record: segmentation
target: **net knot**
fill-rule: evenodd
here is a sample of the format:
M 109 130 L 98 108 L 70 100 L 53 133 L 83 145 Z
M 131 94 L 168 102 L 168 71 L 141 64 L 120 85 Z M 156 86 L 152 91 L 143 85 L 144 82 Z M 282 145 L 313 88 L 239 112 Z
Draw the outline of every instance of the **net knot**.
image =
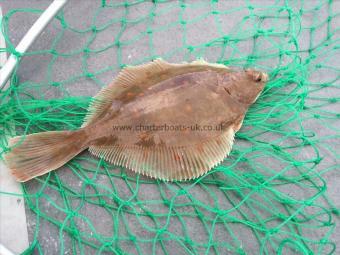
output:
M 268 232 L 269 235 L 274 235 L 279 231 L 275 228 L 271 229 L 269 229 Z
M 309 59 L 315 59 L 316 57 L 316 55 L 312 54 L 309 56 Z
M 204 217 L 203 213 L 199 211 L 197 211 L 196 214 L 198 218 L 203 219 Z
M 303 145 L 311 145 L 311 143 L 306 137 L 302 137 L 303 143 Z
M 255 57 L 250 55 L 250 56 L 247 57 L 248 62 L 254 62 L 255 58 Z
M 274 144 L 271 145 L 273 149 L 277 151 L 281 151 L 281 148 L 278 146 Z
M 192 46 L 188 46 L 187 48 L 190 52 L 194 51 L 194 47 Z
M 75 236 L 79 236 L 79 230 L 75 228 L 74 228 L 70 230 L 70 233 Z
M 177 194 L 179 195 L 177 196 L 186 195 L 187 193 L 188 192 L 184 189 L 180 190 L 179 190 Z
M 263 185 L 256 185 L 251 187 L 258 193 L 262 193 L 263 191 Z
M 321 239 L 320 242 L 322 244 L 327 244 L 329 241 L 326 239 Z
M 329 98 L 328 101 L 330 103 L 335 103 L 339 100 L 336 98 Z
M 229 42 L 230 38 L 228 36 L 224 36 L 223 39 L 223 43 L 225 44 Z
M 340 216 L 340 211 L 336 208 L 332 208 L 331 211 L 332 213 L 338 216 L 339 214 Z
M 126 25 L 127 21 L 124 19 L 121 20 L 121 24 L 122 26 Z
M 78 215 L 77 214 L 75 211 L 69 211 L 68 214 L 70 218 L 72 218 Z M 75 230 L 77 230 L 76 228 Z
M 52 82 L 51 85 L 55 87 L 56 87 L 60 86 L 60 82 Z
M 94 74 L 89 72 L 88 72 L 84 75 L 89 78 L 95 77 L 94 76 Z
M 185 240 L 186 243 L 190 245 L 193 245 L 195 243 L 188 237 L 186 237 Z
M 4 149 L 3 147 L 3 153 L 6 153 L 11 151 L 11 148 L 9 148 L 5 147 Z
M 13 50 L 12 54 L 18 58 L 20 58 L 24 55 L 22 53 L 15 50 Z
M 221 217 L 222 216 L 226 215 L 227 212 L 223 210 L 218 210 L 217 209 L 216 214 Z
M 334 224 L 330 222 L 324 222 L 323 225 L 324 226 L 326 227 L 331 226 Z
M 316 164 L 316 165 L 320 163 L 321 162 L 323 158 L 319 157 L 314 160 L 314 164 Z
M 151 213 L 153 212 L 147 211 L 146 210 L 145 215 L 151 218 L 154 218 L 154 215 Z
M 160 235 L 161 235 L 167 230 L 164 228 L 160 229 L 158 231 L 159 236 Z
M 246 254 L 244 250 L 241 248 L 237 248 L 236 251 L 237 254 L 241 255 L 245 255 Z
M 59 17 L 59 19 L 57 16 L 57 20 L 58 18 L 63 29 L 67 28 L 67 25 L 63 17 Z
M 52 55 L 58 55 L 58 53 L 55 49 L 51 49 L 50 52 Z
M 84 181 L 85 185 L 93 186 L 94 184 L 95 183 L 91 180 L 93 179 L 85 179 Z
M 304 165 L 303 164 L 303 163 L 299 161 L 295 161 L 294 163 L 293 161 L 293 165 L 297 167 L 300 166 Z
M 304 204 L 304 205 L 308 206 L 312 206 L 313 205 L 313 201 L 311 200 L 307 200 L 303 202 Z

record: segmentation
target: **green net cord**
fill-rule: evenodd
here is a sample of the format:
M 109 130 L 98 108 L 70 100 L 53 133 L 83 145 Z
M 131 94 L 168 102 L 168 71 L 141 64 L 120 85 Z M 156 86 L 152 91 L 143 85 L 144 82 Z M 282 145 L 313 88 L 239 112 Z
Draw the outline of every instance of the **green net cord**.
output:
M 4 4 L 6 11 L 1 22 L 1 31 L 6 41 L 6 47 L 0 50 L 16 56 L 20 60 L 10 80 L 10 86 L 0 92 L 0 156 L 9 149 L 6 137 L 52 130 L 75 130 L 81 126 L 92 96 L 111 81 L 121 68 L 150 61 L 159 57 L 171 62 L 189 61 L 200 58 L 230 66 L 258 68 L 269 73 L 270 81 L 257 101 L 246 115 L 243 126 L 236 136 L 232 152 L 223 163 L 198 179 L 187 182 L 165 182 L 144 177 L 95 157 L 86 152 L 80 154 L 60 169 L 22 184 L 27 215 L 30 246 L 23 254 L 337 254 L 334 232 L 339 221 L 339 200 L 335 201 L 329 196 L 328 190 L 333 190 L 339 180 L 339 87 L 339 46 L 340 6 L 338 1 L 216 1 L 70 1 L 26 53 L 15 52 L 15 46 L 23 35 L 16 32 L 19 25 L 29 28 L 45 8 L 34 2 L 28 1 L 15 10 L 9 2 Z M 4 192 L 0 190 L 0 196 L 21 196 Z

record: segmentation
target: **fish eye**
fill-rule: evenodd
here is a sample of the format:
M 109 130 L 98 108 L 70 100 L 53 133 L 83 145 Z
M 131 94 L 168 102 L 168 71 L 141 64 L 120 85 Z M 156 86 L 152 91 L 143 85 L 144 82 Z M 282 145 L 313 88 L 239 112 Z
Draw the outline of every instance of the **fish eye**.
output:
M 254 77 L 254 81 L 258 83 L 259 82 L 267 82 L 268 80 L 268 76 L 267 74 L 262 72 L 258 72 L 257 74 L 252 77 Z
M 255 82 L 261 82 L 262 80 L 262 74 L 258 72 L 259 73 L 254 73 L 253 78 Z
M 246 69 L 245 71 L 250 79 L 255 82 L 257 83 L 262 82 L 266 82 L 268 79 L 268 75 L 265 73 L 263 73 L 259 71 L 257 71 L 253 69 Z

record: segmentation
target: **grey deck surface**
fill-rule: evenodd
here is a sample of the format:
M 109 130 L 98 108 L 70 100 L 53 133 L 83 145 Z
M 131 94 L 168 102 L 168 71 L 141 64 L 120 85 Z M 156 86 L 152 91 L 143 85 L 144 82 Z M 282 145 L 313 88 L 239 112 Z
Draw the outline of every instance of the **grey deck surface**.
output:
M 82 28 L 88 26 L 94 10 L 98 7 L 97 1 L 78 1 L 72 0 L 65 6 L 67 18 L 72 26 Z M 39 82 L 46 80 L 46 64 L 50 62 L 51 56 L 39 56 L 24 57 L 19 70 L 20 81 L 29 80 Z M 56 254 L 60 253 L 59 234 L 58 229 L 45 222 L 41 222 L 40 231 L 41 241 L 45 251 L 49 254 Z M 10 25 L 10 33 L 12 42 L 16 45 L 32 24 L 37 16 L 19 14 Z M 189 32 L 187 39 L 191 44 L 207 41 L 217 36 L 216 30 L 209 28 L 214 26 L 214 20 L 206 20 L 202 26 L 192 27 Z M 169 51 L 180 44 L 182 40 L 176 30 L 176 28 L 156 36 L 155 45 L 158 54 Z M 55 80 L 66 79 L 80 72 L 81 59 L 76 57 L 69 60 L 55 64 L 54 75 Z M 30 8 L 45 9 L 51 1 L 43 0 L 33 0 L 29 1 L 19 0 L 6 0 L 0 2 L 4 14 L 15 8 Z M 122 57 L 125 63 L 132 63 L 138 60 L 142 60 L 145 54 L 149 52 L 148 41 L 143 40 L 126 49 Z M 324 175 L 328 183 L 328 189 L 327 194 L 331 197 L 338 207 L 340 207 L 340 172 L 332 171 Z M 35 43 L 31 49 L 48 49 L 59 29 L 52 22 Z M 86 78 L 68 90 L 72 95 L 94 95 L 100 88 L 90 80 Z M 60 52 L 83 47 L 83 43 L 87 40 L 86 36 L 78 37 L 70 33 L 57 47 Z M 113 64 L 116 60 L 116 52 L 110 50 L 104 54 L 98 54 L 97 58 L 92 58 L 90 66 L 93 70 Z M 105 220 L 107 214 L 95 208 L 88 208 L 87 215 L 97 222 L 97 228 L 99 233 L 106 233 L 108 226 Z M 151 4 L 147 3 L 130 9 L 130 17 L 138 17 L 148 12 Z M 26 209 L 29 234 L 29 239 L 32 240 L 36 223 L 34 213 Z M 95 44 L 99 46 L 112 41 L 112 34 L 108 33 L 102 34 L 96 39 Z M 106 72 L 98 78 L 104 84 L 110 83 L 116 72 Z M 197 240 L 204 239 L 204 235 L 200 236 L 199 229 L 194 223 L 186 227 L 197 236 Z M 256 243 L 250 242 L 243 244 L 248 247 L 249 254 L 257 254 L 258 247 Z M 130 37 L 146 28 L 144 27 L 130 27 L 125 34 Z M 206 55 L 209 61 L 215 61 L 221 53 L 211 50 Z M 340 245 L 340 231 L 338 226 L 331 238 Z M 231 20 L 226 18 L 224 29 L 232 28 L 232 20 L 239 18 L 234 16 Z M 183 55 L 173 55 L 168 61 L 179 61 L 183 60 Z M 163 23 L 171 22 L 176 14 L 164 16 Z M 317 124 L 310 123 L 310 128 L 318 132 L 323 132 Z M 48 92 L 51 98 L 60 96 L 58 90 Z M 238 1 L 233 1 L 224 4 L 228 7 L 239 5 Z M 238 229 L 242 235 L 248 235 L 247 230 Z M 332 64 L 339 66 L 340 58 L 337 58 L 337 62 Z M 265 63 L 269 66 L 274 67 L 276 63 Z M 66 241 L 66 252 L 71 253 Z M 260 4 L 267 1 L 251 1 Z M 243 45 L 245 52 L 249 45 Z M 152 194 L 152 187 L 149 187 L 149 194 Z M 196 13 L 204 11 L 197 9 Z M 119 15 L 118 9 L 114 15 Z M 335 218 L 339 225 L 339 218 Z M 336 109 L 340 111 L 339 104 Z M 48 203 L 46 208 L 48 212 Z

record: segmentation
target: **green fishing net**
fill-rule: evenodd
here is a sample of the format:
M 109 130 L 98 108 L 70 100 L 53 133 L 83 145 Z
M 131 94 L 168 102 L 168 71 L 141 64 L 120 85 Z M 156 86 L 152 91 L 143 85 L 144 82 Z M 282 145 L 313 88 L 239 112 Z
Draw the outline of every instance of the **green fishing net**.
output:
M 85 151 L 58 170 L 22 184 L 27 216 L 30 246 L 24 254 L 315 254 L 336 254 L 336 237 L 332 236 L 339 213 L 339 200 L 333 201 L 328 194 L 328 189 L 338 195 L 339 167 L 339 50 L 340 2 L 331 0 L 307 1 L 253 1 L 249 0 L 239 1 L 100 1 L 69 1 L 26 53 L 15 52 L 15 47 L 24 34 L 48 5 L 49 1 L 24 1 L 20 8 L 9 0 L 0 26 L 7 46 L 0 51 L 14 54 L 20 61 L 11 77 L 9 87 L 0 91 L 0 154 L 9 150 L 6 137 L 50 130 L 74 130 L 80 127 L 92 96 L 111 81 L 124 66 L 144 63 L 160 57 L 170 62 L 189 61 L 200 58 L 230 66 L 258 68 L 269 73 L 271 79 L 262 94 L 247 114 L 242 128 L 236 135 L 233 150 L 223 163 L 198 179 L 186 182 L 165 182 L 147 178 L 99 159 Z M 2 192 L 1 196 L 15 195 Z

